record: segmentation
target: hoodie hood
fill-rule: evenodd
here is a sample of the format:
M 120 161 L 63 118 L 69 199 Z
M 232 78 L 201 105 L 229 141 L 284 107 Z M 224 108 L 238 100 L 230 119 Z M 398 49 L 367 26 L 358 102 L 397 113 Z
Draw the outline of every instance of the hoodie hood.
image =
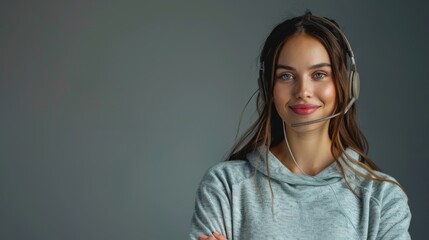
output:
M 270 178 L 281 182 L 285 182 L 292 185 L 299 185 L 318 186 L 332 184 L 339 181 L 343 179 L 341 172 L 336 162 L 333 163 L 314 176 L 304 175 L 299 175 L 292 172 L 285 166 L 281 162 L 272 152 L 268 150 L 268 164 L 270 172 Z M 254 151 L 247 154 L 247 158 L 251 165 L 258 171 L 264 175 L 268 177 L 267 165 L 265 157 L 267 148 L 264 146 L 260 146 Z M 345 156 L 346 154 L 356 160 L 359 160 L 359 155 L 354 151 L 348 148 L 341 158 L 342 161 L 345 161 L 346 157 Z M 343 168 L 348 178 L 350 175 L 355 175 L 347 168 Z

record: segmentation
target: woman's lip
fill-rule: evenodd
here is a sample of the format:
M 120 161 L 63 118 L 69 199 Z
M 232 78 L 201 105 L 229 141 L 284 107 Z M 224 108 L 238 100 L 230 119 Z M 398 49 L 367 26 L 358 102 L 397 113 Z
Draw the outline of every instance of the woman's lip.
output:
M 296 105 L 290 106 L 291 110 L 297 114 L 302 115 L 307 115 L 312 113 L 316 111 L 319 107 L 318 105 L 306 104 L 298 104 Z

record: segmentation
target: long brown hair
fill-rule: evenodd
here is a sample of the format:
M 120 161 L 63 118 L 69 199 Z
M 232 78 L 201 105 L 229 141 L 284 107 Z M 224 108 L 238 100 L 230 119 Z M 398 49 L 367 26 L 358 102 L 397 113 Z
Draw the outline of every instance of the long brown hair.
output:
M 349 189 L 357 196 L 356 192 L 351 188 L 345 174 L 345 167 L 349 168 L 358 175 L 368 180 L 379 181 L 386 181 L 400 186 L 397 182 L 380 176 L 374 171 L 381 171 L 378 167 L 368 156 L 368 142 L 359 128 L 357 121 L 357 113 L 355 104 L 344 114 L 345 110 L 350 99 L 349 82 L 347 75 L 347 60 L 348 50 L 346 40 L 340 32 L 338 24 L 330 19 L 315 16 L 308 10 L 304 15 L 286 20 L 275 27 L 266 40 L 259 59 L 261 66 L 259 73 L 257 96 L 256 104 L 259 117 L 241 137 L 233 147 L 227 160 L 239 160 L 246 159 L 246 155 L 261 146 L 266 145 L 266 163 L 269 176 L 268 157 L 268 150 L 283 141 L 282 121 L 273 104 L 273 93 L 275 68 L 279 53 L 285 43 L 290 37 L 299 33 L 305 33 L 319 40 L 324 46 L 329 54 L 336 91 L 337 100 L 335 110 L 341 112 L 339 116 L 330 120 L 328 133 L 332 142 L 331 152 Z M 345 148 L 349 148 L 360 154 L 360 159 L 356 161 L 345 153 Z M 351 163 L 360 165 L 366 172 L 361 172 L 352 167 Z M 339 162 L 343 154 L 346 155 L 344 161 Z M 268 176 L 271 193 L 273 198 L 271 182 Z

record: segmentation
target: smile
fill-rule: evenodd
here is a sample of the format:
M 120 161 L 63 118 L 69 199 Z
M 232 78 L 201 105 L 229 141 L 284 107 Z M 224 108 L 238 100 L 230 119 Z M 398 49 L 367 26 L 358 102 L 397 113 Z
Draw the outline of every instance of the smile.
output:
M 294 112 L 297 114 L 302 115 L 308 115 L 316 111 L 320 106 L 316 105 L 308 104 L 297 104 L 299 105 L 290 106 L 289 108 Z

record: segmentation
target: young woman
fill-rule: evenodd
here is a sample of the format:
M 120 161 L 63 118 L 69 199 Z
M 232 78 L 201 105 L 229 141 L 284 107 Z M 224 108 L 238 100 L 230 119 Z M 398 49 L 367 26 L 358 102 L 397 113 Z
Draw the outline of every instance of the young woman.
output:
M 367 156 L 367 142 L 357 125 L 355 101 L 359 93 L 359 80 L 352 50 L 346 38 L 334 21 L 306 12 L 303 16 L 292 18 L 276 26 L 267 39 L 260 57 L 261 65 L 257 103 L 259 118 L 234 147 L 227 161 L 220 163 L 208 170 L 201 183 L 196 196 L 195 210 L 191 226 L 190 239 L 353 239 L 410 239 L 408 231 L 411 215 L 405 194 L 400 186 L 392 177 L 380 172 L 377 166 Z

